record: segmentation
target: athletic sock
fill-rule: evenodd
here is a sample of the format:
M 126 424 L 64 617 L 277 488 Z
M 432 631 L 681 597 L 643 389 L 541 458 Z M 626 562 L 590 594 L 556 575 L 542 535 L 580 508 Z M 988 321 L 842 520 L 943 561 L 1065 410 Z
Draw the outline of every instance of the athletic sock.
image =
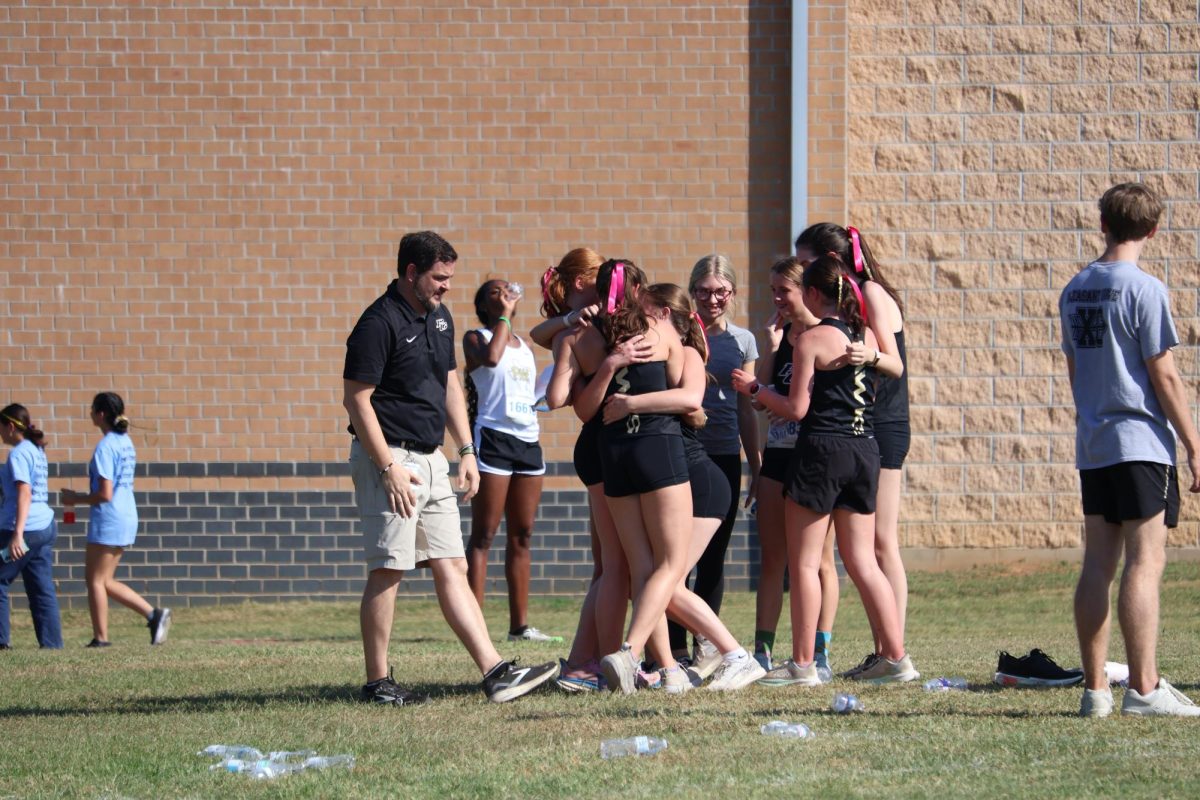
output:
M 829 643 L 832 638 L 832 632 L 820 631 L 816 631 L 815 644 L 815 652 L 828 652 L 829 648 Z
M 768 651 L 773 651 L 774 647 L 775 632 L 766 630 L 756 630 L 754 637 L 757 650 L 759 644 L 763 644 Z
M 723 654 L 723 660 L 727 662 L 736 662 L 749 657 L 749 655 L 744 647 L 740 647 L 729 653 Z

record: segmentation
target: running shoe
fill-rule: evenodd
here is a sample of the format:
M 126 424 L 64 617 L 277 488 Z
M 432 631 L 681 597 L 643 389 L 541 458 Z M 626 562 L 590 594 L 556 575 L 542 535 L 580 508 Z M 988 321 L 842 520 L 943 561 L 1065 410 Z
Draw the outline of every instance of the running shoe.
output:
M 520 642 L 559 643 L 563 642 L 563 637 L 559 636 L 550 636 L 531 626 L 525 626 L 521 632 L 517 633 L 508 632 L 507 640 L 511 642 Z
M 1144 695 L 1131 688 L 1126 690 L 1121 709 L 1122 715 L 1143 716 L 1164 716 L 1195 717 L 1200 716 L 1200 709 L 1192 700 L 1169 684 L 1166 679 L 1161 677 L 1154 690 Z
M 819 651 L 814 654 L 814 661 L 819 671 L 820 669 L 832 675 L 832 670 L 829 658 L 828 651 Z
M 111 643 L 107 641 L 103 641 L 93 638 L 84 648 L 106 648 L 111 646 Z
M 871 652 L 866 656 L 855 667 L 838 674 L 842 678 L 853 678 L 853 676 L 867 669 L 871 668 L 880 657 L 877 653 Z
M 766 670 L 753 658 L 747 654 L 737 659 L 724 659 L 715 672 L 708 687 L 709 691 L 736 691 L 752 684 L 767 674 Z
M 771 656 L 771 649 L 764 642 L 756 642 L 753 656 L 756 662 L 763 667 L 764 671 L 770 671 L 773 667 Z
M 543 684 L 553 679 L 558 674 L 558 666 L 552 662 L 526 667 L 518 667 L 518 658 L 511 661 L 502 661 L 485 675 L 482 684 L 483 691 L 492 702 L 501 703 L 513 700 L 527 694 Z
M 853 675 L 850 679 L 872 684 L 881 684 L 912 681 L 920 677 L 920 673 L 915 669 L 910 658 L 907 654 L 899 660 L 895 661 L 882 657 L 877 658 L 871 666 Z
M 994 682 L 1002 686 L 1069 686 L 1081 683 L 1084 677 L 1082 669 L 1066 670 L 1061 667 L 1040 649 L 1032 649 L 1029 654 L 1018 658 L 1003 651 L 999 653 L 997 670 L 994 676 Z
M 658 689 L 662 687 L 662 676 L 659 670 L 654 668 L 646 669 L 647 665 L 643 664 L 637 671 L 635 679 L 635 688 L 639 690 L 646 689 Z
M 1085 689 L 1082 695 L 1079 716 L 1089 718 L 1101 718 L 1109 716 L 1112 712 L 1114 705 L 1113 695 L 1110 688 L 1106 688 L 1098 690 Z
M 151 641 L 151 645 L 159 645 L 166 641 L 171 621 L 171 610 L 168 608 L 155 608 L 147 623 L 150 633 Z
M 384 678 L 364 684 L 359 695 L 362 701 L 379 705 L 405 706 L 423 704 L 429 699 L 425 696 L 417 694 L 401 687 L 393 679 L 393 669 L 389 666 L 388 675 Z
M 683 667 L 678 666 L 673 669 L 664 669 L 660 670 L 661 680 L 659 684 L 665 691 L 665 693 L 674 695 L 686 693 L 694 687 L 686 671 Z
M 556 685 L 561 689 L 569 693 L 583 693 L 599 691 L 602 689 L 602 678 L 597 674 L 589 670 L 586 664 L 577 675 L 568 675 L 569 666 L 564 659 L 559 659 L 559 672 L 555 680 Z
M 601 660 L 601 671 L 607 683 L 607 687 L 610 692 L 619 691 L 626 695 L 633 694 L 635 690 L 635 680 L 639 665 L 628 647 L 624 646 L 621 650 L 606 656 Z
M 690 667 L 703 680 L 708 679 L 721 665 L 723 657 L 719 650 L 712 642 L 701 636 L 696 636 Z
M 807 686 L 818 686 L 822 683 L 814 661 L 803 667 L 795 663 L 793 659 L 788 659 L 764 675 L 758 682 L 766 686 L 790 686 L 794 685 Z

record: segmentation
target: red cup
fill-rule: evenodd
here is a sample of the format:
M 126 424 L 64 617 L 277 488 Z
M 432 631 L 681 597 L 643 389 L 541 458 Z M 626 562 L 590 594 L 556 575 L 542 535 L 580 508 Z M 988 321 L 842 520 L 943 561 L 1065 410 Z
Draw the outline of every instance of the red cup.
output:
M 64 524 L 73 524 L 76 520 L 74 506 L 65 507 L 63 518 Z

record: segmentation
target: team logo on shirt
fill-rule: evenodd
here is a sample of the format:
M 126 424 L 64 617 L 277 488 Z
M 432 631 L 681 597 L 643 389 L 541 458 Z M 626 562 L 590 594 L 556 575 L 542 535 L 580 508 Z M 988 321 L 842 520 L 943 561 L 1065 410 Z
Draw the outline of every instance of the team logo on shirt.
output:
M 444 332 L 448 330 L 448 324 L 446 319 L 439 317 L 436 321 L 436 327 L 438 331 Z
M 866 365 L 857 365 L 854 370 L 854 390 L 852 394 L 854 401 L 860 405 L 854 409 L 851 427 L 854 435 L 861 436 L 865 434 L 865 412 L 866 408 L 865 395 L 867 390 L 866 381 Z
M 793 366 L 792 362 L 787 362 L 779 372 L 778 380 L 781 386 L 790 387 L 792 375 Z
M 1102 307 L 1080 306 L 1070 316 L 1072 335 L 1076 347 L 1082 349 L 1093 349 L 1102 347 L 1107 328 Z

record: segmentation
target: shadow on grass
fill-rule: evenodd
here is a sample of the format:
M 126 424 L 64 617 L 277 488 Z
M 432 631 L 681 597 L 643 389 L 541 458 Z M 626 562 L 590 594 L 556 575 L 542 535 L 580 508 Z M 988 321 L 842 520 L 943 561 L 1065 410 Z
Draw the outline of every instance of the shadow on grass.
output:
M 150 697 L 116 701 L 108 705 L 66 707 L 62 706 L 14 706 L 0 707 L 0 718 L 91 716 L 108 715 L 180 713 L 209 713 L 280 704 L 309 705 L 317 704 L 366 706 L 359 698 L 359 687 L 340 684 L 333 684 L 289 687 L 275 692 L 217 692 L 210 694 L 173 697 Z M 464 683 L 460 684 L 404 684 L 412 691 L 429 697 L 432 702 L 451 697 L 480 695 L 479 683 Z

